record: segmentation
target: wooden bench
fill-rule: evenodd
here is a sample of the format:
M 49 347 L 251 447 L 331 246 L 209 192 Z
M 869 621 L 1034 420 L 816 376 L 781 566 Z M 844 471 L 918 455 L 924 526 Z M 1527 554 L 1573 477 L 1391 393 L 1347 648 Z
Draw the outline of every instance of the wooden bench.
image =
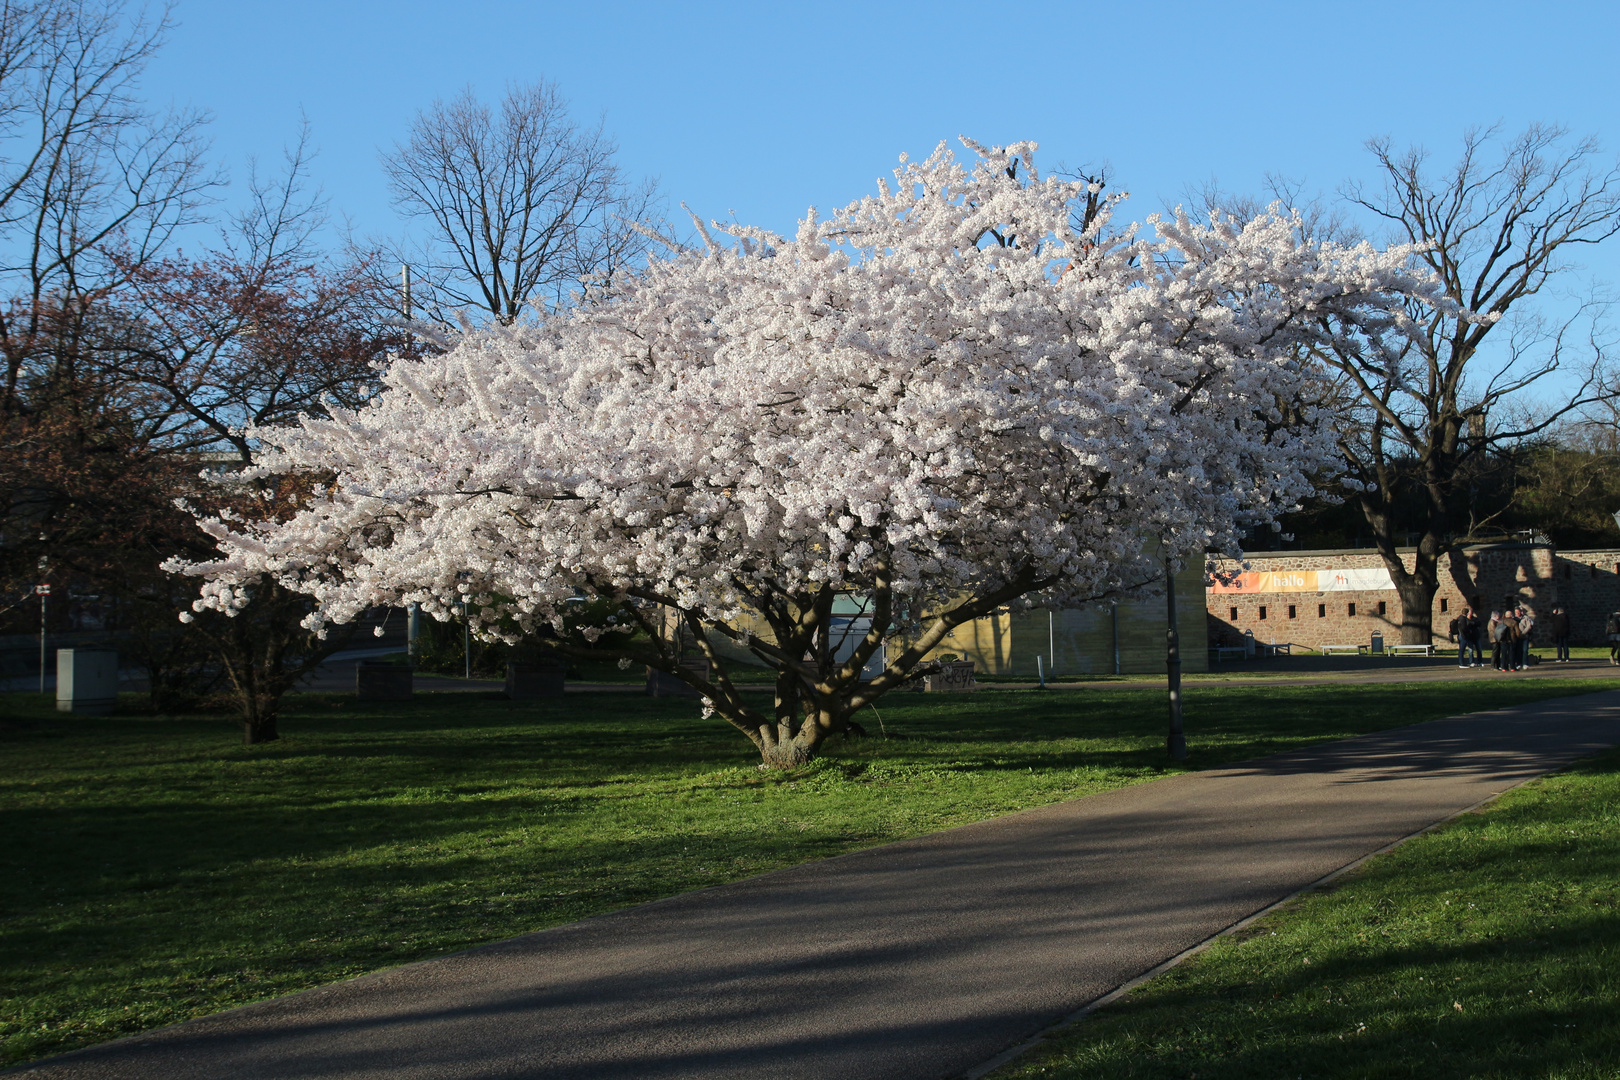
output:
M 1320 646 L 1319 651 L 1323 656 L 1336 655 L 1359 655 L 1367 651 L 1370 646 L 1355 644 L 1331 644 Z
M 1426 656 L 1433 656 L 1435 647 L 1431 644 L 1392 644 L 1384 646 L 1386 653 L 1390 655 L 1403 654 L 1420 654 Z
M 1243 646 L 1217 646 L 1210 649 L 1214 656 L 1217 663 L 1230 659 L 1242 659 L 1246 654 L 1247 649 Z

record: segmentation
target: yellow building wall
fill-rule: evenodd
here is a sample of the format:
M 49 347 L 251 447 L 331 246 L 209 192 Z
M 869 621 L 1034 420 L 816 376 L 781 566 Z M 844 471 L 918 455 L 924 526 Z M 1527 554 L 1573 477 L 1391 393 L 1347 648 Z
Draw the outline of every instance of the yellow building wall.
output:
M 1103 675 L 1115 673 L 1115 617 L 1109 605 L 1102 604 L 1075 610 L 1002 613 L 959 627 L 930 656 L 952 653 L 975 662 L 978 673 L 1034 679 L 1037 675 L 1037 657 L 1048 676 Z M 1167 603 L 1163 597 L 1119 602 L 1117 632 L 1119 672 L 1123 674 L 1164 673 L 1166 669 Z M 1204 558 L 1200 554 L 1176 576 L 1177 618 L 1183 672 L 1208 671 Z
M 974 661 L 977 673 L 1036 679 L 1038 655 L 1047 676 L 1102 675 L 1115 673 L 1115 620 L 1109 605 L 1102 604 L 1080 609 L 1051 612 L 1040 610 L 1018 613 L 1000 612 L 957 627 L 928 657 L 950 654 Z M 1165 673 L 1166 658 L 1167 605 L 1163 596 L 1153 599 L 1121 602 L 1118 606 L 1117 642 L 1120 674 Z M 1204 558 L 1200 555 L 1175 577 L 1183 672 L 1208 671 Z M 716 649 L 731 662 L 758 666 L 759 660 L 746 650 L 716 635 Z M 769 640 L 770 629 L 759 619 L 756 633 Z

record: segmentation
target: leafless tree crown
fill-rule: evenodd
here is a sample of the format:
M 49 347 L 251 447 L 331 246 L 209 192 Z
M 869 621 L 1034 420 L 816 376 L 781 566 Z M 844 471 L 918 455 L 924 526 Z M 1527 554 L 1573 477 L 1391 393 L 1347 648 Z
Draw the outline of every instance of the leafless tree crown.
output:
M 1561 126 L 1535 125 L 1509 139 L 1493 128 L 1467 132 L 1455 165 L 1435 167 L 1420 147 L 1397 151 L 1386 138 L 1369 142 L 1382 182 L 1347 187 L 1346 200 L 1383 223 L 1395 241 L 1418 245 L 1417 259 L 1440 277 L 1448 303 L 1435 306 L 1412 303 L 1399 323 L 1371 335 L 1355 325 L 1331 327 L 1333 344 L 1316 355 L 1334 377 L 1334 398 L 1326 403 L 1336 414 L 1348 485 L 1403 598 L 1403 640 L 1429 642 L 1438 559 L 1481 523 L 1470 506 L 1469 485 L 1491 451 L 1532 439 L 1616 392 L 1608 371 L 1612 348 L 1603 331 L 1602 304 L 1590 301 L 1556 324 L 1530 304 L 1570 263 L 1574 249 L 1603 242 L 1620 230 L 1620 165 L 1603 161 L 1595 140 L 1571 138 Z M 1303 200 L 1299 184 L 1268 176 L 1269 196 L 1302 210 L 1302 239 L 1354 239 L 1356 225 L 1316 200 Z M 1193 205 L 1247 219 L 1266 209 L 1261 200 L 1236 197 L 1211 184 L 1190 194 Z M 1416 558 L 1405 560 L 1396 548 L 1417 537 Z
M 1536 125 L 1507 140 L 1492 130 L 1468 132 L 1455 165 L 1431 171 L 1427 154 L 1419 148 L 1396 152 L 1386 139 L 1368 144 L 1384 176 L 1378 190 L 1350 187 L 1348 198 L 1386 223 L 1397 239 L 1419 245 L 1417 257 L 1443 284 L 1449 306 L 1413 305 L 1395 332 L 1368 339 L 1349 332 L 1321 356 L 1340 376 L 1342 445 L 1348 473 L 1364 485 L 1357 499 L 1402 596 L 1407 640 L 1428 641 L 1439 556 L 1457 545 L 1473 522 L 1467 480 L 1489 451 L 1542 433 L 1571 414 L 1611 395 L 1605 370 L 1610 361 L 1598 305 L 1587 304 L 1561 323 L 1551 324 L 1529 304 L 1568 263 L 1572 249 L 1605 241 L 1620 230 L 1620 165 L 1602 163 L 1594 140 L 1572 140 L 1562 127 Z M 1406 567 L 1395 548 L 1406 534 L 1418 535 L 1415 563 Z M 1561 370 L 1573 376 L 1565 383 L 1548 379 Z M 1528 393 L 1554 396 L 1531 406 Z
M 1569 268 L 1570 247 L 1600 243 L 1620 231 L 1620 166 L 1597 164 L 1598 147 L 1591 139 L 1571 141 L 1561 127 L 1534 126 L 1501 143 L 1490 130 L 1467 133 L 1457 164 L 1430 175 L 1427 154 L 1418 148 L 1396 153 L 1385 139 L 1368 144 L 1385 176 L 1381 190 L 1348 189 L 1349 198 L 1388 223 L 1399 239 L 1421 245 L 1418 257 L 1442 280 L 1453 310 L 1415 309 L 1398 339 L 1339 351 L 1330 357 L 1367 413 L 1368 427 L 1348 445 L 1350 465 L 1375 473 L 1386 441 L 1393 440 L 1395 453 L 1442 461 L 1531 435 L 1605 393 L 1601 375 L 1606 356 L 1601 337 L 1582 330 L 1595 314 L 1591 304 L 1556 326 L 1519 304 L 1538 295 L 1555 275 Z M 1531 414 L 1511 406 L 1515 397 L 1557 370 L 1573 367 L 1577 378 L 1555 404 Z M 1498 325 L 1504 347 L 1486 355 L 1481 349 Z
M 164 246 L 176 229 L 194 221 L 220 179 L 205 166 L 204 116 L 194 112 L 155 115 L 136 96 L 138 79 L 170 28 L 167 12 L 154 19 L 128 13 L 121 0 L 0 0 L 0 286 L 7 302 L 0 314 L 0 348 L 6 363 L 0 410 L 13 407 L 19 379 L 47 320 L 116 282 L 119 265 L 141 264 Z M 108 257 L 116 247 L 127 257 L 117 262 Z
M 397 209 L 409 219 L 427 224 L 416 251 L 402 250 L 400 261 L 414 263 L 428 314 L 445 320 L 454 309 L 472 309 L 506 322 L 517 319 L 531 299 L 555 303 L 583 278 L 610 275 L 644 251 L 645 237 L 630 226 L 646 214 L 652 198 L 652 187 L 627 185 L 615 160 L 616 148 L 599 126 L 586 128 L 574 123 L 555 85 L 543 82 L 510 88 L 496 110 L 478 101 L 470 89 L 449 102 L 439 101 L 417 115 L 407 139 L 382 158 Z

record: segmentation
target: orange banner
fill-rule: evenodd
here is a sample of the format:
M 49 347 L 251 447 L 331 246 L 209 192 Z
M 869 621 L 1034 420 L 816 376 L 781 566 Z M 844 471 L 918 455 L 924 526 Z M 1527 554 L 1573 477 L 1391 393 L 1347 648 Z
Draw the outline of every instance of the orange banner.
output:
M 1210 591 L 1217 594 L 1370 591 L 1393 589 L 1394 585 L 1388 570 L 1380 568 L 1359 568 L 1353 569 L 1307 570 L 1268 572 L 1243 572 L 1226 581 L 1219 578 L 1212 579 Z

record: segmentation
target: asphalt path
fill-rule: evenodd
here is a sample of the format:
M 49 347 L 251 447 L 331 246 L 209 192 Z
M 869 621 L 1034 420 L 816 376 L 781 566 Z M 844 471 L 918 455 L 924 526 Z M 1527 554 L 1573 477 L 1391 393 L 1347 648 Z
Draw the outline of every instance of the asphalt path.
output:
M 1620 678 L 1620 671 L 1603 659 L 1578 659 L 1564 664 L 1543 663 L 1521 672 L 1499 672 L 1489 667 L 1459 668 L 1452 657 L 1334 657 L 1299 656 L 1217 665 L 1207 673 L 1189 674 L 1184 682 L 1189 688 L 1203 686 L 1244 686 L 1358 684 L 1491 680 L 1504 683 L 1522 678 Z M 339 653 L 304 679 L 300 690 L 324 692 L 354 692 L 355 670 L 358 660 L 399 650 L 375 649 Z M 420 674 L 413 679 L 415 692 L 499 692 L 505 688 L 502 680 L 468 679 Z M 1058 691 L 1116 690 L 1165 690 L 1163 677 L 1154 679 L 1097 679 L 1049 682 L 1047 688 Z M 602 683 L 569 681 L 568 692 L 645 693 L 643 682 Z M 1036 681 L 997 681 L 980 684 L 1010 689 L 1034 688 Z M 742 690 L 769 693 L 768 684 L 743 684 Z
M 827 1078 L 876 1080 L 956 1077 L 1212 935 L 1362 857 L 1539 774 L 1620 743 L 1620 690 L 1415 725 L 1049 806 L 627 909 L 440 959 L 413 964 L 50 1059 L 24 1072 L 34 1078 L 446 1080 L 450 1078 Z
M 1620 671 L 1603 659 L 1578 659 L 1563 663 L 1544 663 L 1516 672 L 1501 672 L 1487 665 L 1475 668 L 1460 668 L 1452 658 L 1342 658 L 1295 657 L 1244 664 L 1216 665 L 1207 672 L 1185 676 L 1183 684 L 1189 687 L 1232 686 L 1293 686 L 1343 684 L 1383 684 L 1420 682 L 1489 681 L 1507 685 L 1517 679 L 1577 679 L 1620 678 Z M 1163 691 L 1166 685 L 1164 679 L 1098 680 L 1075 682 L 1050 682 L 1049 689 L 1120 689 L 1139 688 Z M 1034 682 L 995 684 L 1023 688 L 1035 686 Z

